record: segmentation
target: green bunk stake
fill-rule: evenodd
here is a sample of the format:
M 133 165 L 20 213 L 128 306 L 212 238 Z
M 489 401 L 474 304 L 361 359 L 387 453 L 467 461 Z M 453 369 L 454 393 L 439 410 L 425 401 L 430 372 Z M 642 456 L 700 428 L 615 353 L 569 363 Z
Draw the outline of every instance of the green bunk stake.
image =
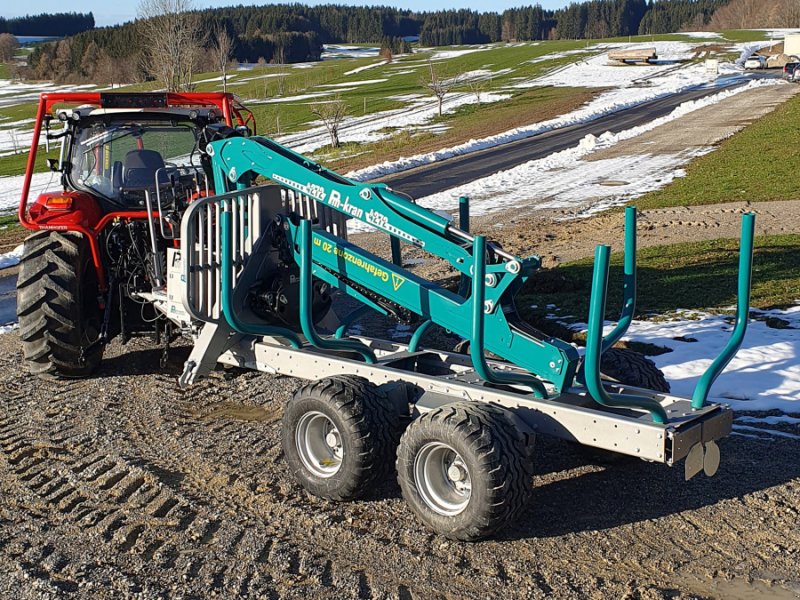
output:
M 221 301 L 222 315 L 232 329 L 240 334 L 278 337 L 286 339 L 292 348 L 299 350 L 303 344 L 295 333 L 285 328 L 260 324 L 244 323 L 238 318 L 233 301 L 233 259 L 231 249 L 231 232 L 232 228 L 230 208 L 223 207 L 220 217 L 221 239 L 220 259 L 221 277 Z
M 464 232 L 469 233 L 470 226 L 469 203 L 469 197 L 462 195 L 459 199 L 459 229 Z M 413 352 L 417 351 L 422 338 L 434 323 L 430 320 L 426 320 L 416 329 L 409 342 L 408 351 Z M 462 273 L 460 277 L 458 290 L 457 292 L 459 296 L 466 297 L 469 290 L 470 281 L 468 277 Z M 394 258 L 393 253 L 393 263 L 399 264 Z M 395 237 L 391 239 L 395 242 Z M 392 248 L 394 254 L 394 246 Z
M 589 312 L 586 351 L 584 363 L 584 374 L 585 384 L 591 397 L 600 405 L 611 407 L 640 408 L 650 412 L 655 423 L 664 424 L 667 420 L 667 416 L 663 407 L 655 400 L 651 398 L 621 394 L 609 394 L 603 386 L 600 374 L 600 365 L 603 348 L 603 327 L 607 290 L 610 250 L 609 246 L 599 245 L 596 248 Z
M 636 305 L 636 289 L 637 285 L 636 264 L 637 237 L 636 226 L 636 207 L 627 207 L 625 211 L 624 271 L 623 306 L 621 315 L 615 328 L 603 339 L 602 350 L 604 352 L 616 344 L 628 330 L 633 319 Z
M 488 365 L 484 356 L 484 323 L 485 295 L 484 291 L 486 268 L 486 240 L 484 236 L 476 235 L 473 241 L 473 271 L 471 300 L 472 304 L 472 333 L 470 343 L 470 354 L 475 371 L 483 379 L 491 383 L 511 385 L 515 384 L 529 386 L 536 397 L 546 399 L 548 395 L 543 383 L 533 375 L 505 373 L 492 370 Z
M 711 387 L 714 382 L 735 355 L 741 346 L 748 323 L 751 287 L 755 216 L 752 212 L 742 215 L 741 239 L 740 243 L 736 321 L 733 332 L 726 346 L 701 377 L 692 395 L 692 408 L 696 410 L 703 407 Z
M 313 322 L 312 309 L 312 240 L 311 223 L 306 219 L 301 219 L 299 225 L 300 271 L 300 292 L 299 313 L 301 328 L 308 341 L 314 346 L 324 350 L 356 352 L 362 356 L 367 363 L 374 365 L 377 361 L 374 353 L 369 347 L 357 340 L 329 339 L 322 338 L 316 331 Z
M 364 305 L 355 309 L 342 319 L 341 323 L 336 330 L 334 337 L 337 339 L 343 338 L 347 330 L 353 323 L 373 310 L 370 306 Z
M 408 346 L 408 352 L 415 352 L 417 351 L 422 338 L 429 329 L 434 324 L 432 320 L 428 319 L 421 324 L 415 331 L 410 340 Z

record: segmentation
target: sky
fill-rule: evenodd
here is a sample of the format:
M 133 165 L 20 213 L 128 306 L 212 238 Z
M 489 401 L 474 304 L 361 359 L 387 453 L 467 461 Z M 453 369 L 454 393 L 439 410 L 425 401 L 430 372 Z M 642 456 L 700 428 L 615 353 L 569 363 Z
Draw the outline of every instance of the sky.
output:
M 9 7 L 8 2 L 2 12 L 3 17 L 8 18 L 45 13 L 72 12 L 93 12 L 97 26 L 111 25 L 131 20 L 135 17 L 137 4 L 136 0 L 118 4 L 104 0 L 76 0 L 67 4 L 60 0 L 32 0 L 21 5 L 20 10 Z M 401 8 L 419 11 L 458 8 L 468 8 L 481 11 L 501 11 L 510 7 L 535 4 L 536 0 L 463 0 L 459 1 L 447 0 L 407 0 L 403 2 L 388 0 L 361 1 L 345 0 L 333 0 L 322 2 L 310 0 L 302 3 L 311 5 L 324 4 L 361 5 L 393 5 Z M 248 5 L 262 5 L 266 3 L 261 0 L 250 2 L 246 0 L 193 0 L 197 8 L 228 6 L 241 4 Z M 537 2 L 547 9 L 559 8 L 568 4 L 570 0 L 540 0 Z M 282 0 L 283 3 L 291 0 Z

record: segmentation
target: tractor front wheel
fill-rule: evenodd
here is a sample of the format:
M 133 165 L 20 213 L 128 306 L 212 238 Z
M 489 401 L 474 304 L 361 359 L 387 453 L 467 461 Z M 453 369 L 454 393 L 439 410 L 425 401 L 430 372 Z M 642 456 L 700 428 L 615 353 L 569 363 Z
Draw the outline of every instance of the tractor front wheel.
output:
M 31 372 L 36 375 L 75 378 L 89 376 L 100 363 L 103 350 L 101 345 L 94 346 L 87 354 L 86 350 L 98 339 L 102 318 L 102 313 L 97 302 L 98 286 L 96 272 L 88 243 L 81 234 L 67 232 L 39 231 L 25 239 L 17 283 L 17 311 L 24 356 Z

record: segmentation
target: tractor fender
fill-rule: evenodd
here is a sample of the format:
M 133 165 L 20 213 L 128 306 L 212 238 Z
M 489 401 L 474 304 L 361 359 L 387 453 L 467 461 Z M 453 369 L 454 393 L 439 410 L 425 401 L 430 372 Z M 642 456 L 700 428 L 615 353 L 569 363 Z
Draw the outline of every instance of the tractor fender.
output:
M 42 193 L 29 208 L 29 219 L 36 229 L 68 231 L 74 231 L 79 228 L 92 230 L 102 218 L 103 213 L 96 199 L 90 195 L 79 191 L 65 191 L 67 192 Z

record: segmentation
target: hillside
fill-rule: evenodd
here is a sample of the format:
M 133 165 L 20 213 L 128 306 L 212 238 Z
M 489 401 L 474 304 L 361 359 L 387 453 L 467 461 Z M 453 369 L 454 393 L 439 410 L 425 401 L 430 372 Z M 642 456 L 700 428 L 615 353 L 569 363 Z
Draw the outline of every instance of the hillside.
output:
M 717 9 L 726 5 L 729 0 L 677 0 L 655 3 L 644 0 L 592 0 L 549 11 L 538 5 L 508 9 L 502 12 L 480 12 L 466 9 L 419 12 L 386 7 L 357 7 L 336 5 L 308 6 L 297 4 L 227 7 L 196 12 L 202 32 L 225 31 L 233 41 L 232 57 L 241 62 L 293 63 L 319 59 L 324 43 L 366 43 L 390 46 L 400 38 L 418 38 L 421 46 L 431 46 L 548 40 L 574 40 L 675 32 L 685 27 L 701 28 L 708 23 Z M 115 82 L 139 81 L 147 77 L 142 71 L 142 36 L 138 34 L 134 22 L 115 27 L 97 29 L 37 48 L 30 56 L 28 77 L 49 79 L 54 70 L 62 81 L 75 81 L 89 77 L 100 84 L 90 65 L 113 61 Z M 202 64 L 216 36 L 206 35 L 196 58 Z

